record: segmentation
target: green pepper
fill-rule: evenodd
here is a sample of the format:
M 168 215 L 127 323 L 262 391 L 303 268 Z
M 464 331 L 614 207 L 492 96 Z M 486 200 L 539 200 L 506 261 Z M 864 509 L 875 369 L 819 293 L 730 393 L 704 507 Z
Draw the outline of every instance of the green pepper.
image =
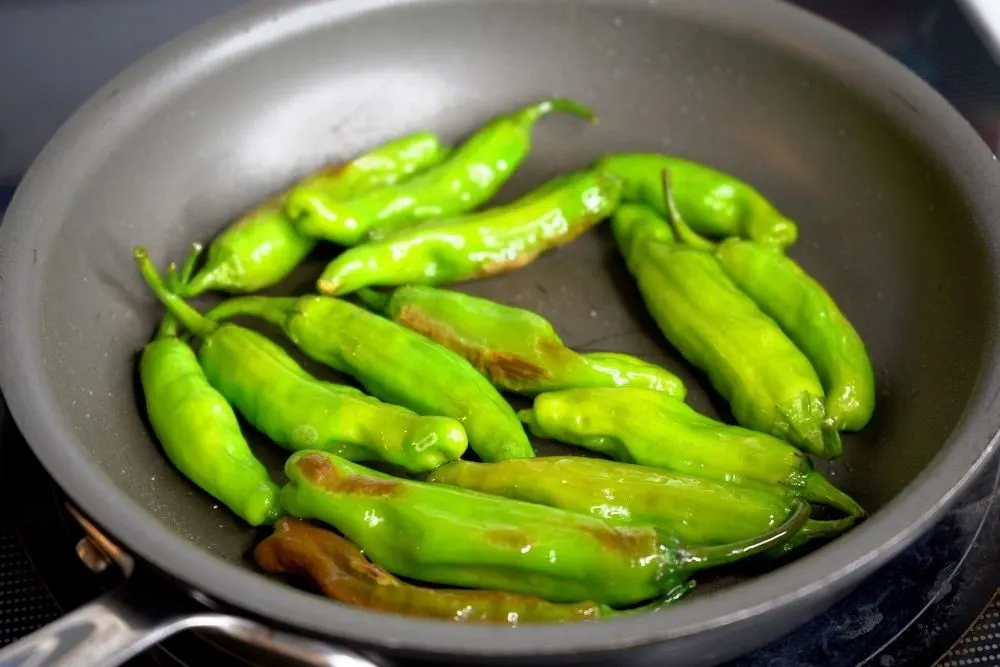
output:
M 577 102 L 565 99 L 552 99 L 534 103 L 512 113 L 494 118 L 454 151 L 446 161 L 416 177 L 396 186 L 377 190 L 349 201 L 338 200 L 317 188 L 305 186 L 295 188 L 288 197 L 285 209 L 302 234 L 351 247 L 366 240 L 370 232 L 377 229 L 377 235 L 383 237 L 393 231 L 420 221 L 448 217 L 470 211 L 489 200 L 513 174 L 530 152 L 532 128 L 539 119 L 556 110 L 593 120 L 593 112 Z
M 423 415 L 443 415 L 457 419 L 464 426 L 469 444 L 482 459 L 488 461 L 535 456 L 530 442 L 513 410 L 495 388 L 464 359 L 453 352 L 405 328 L 349 302 L 329 297 L 307 295 L 296 298 L 240 297 L 223 302 L 207 315 L 212 320 L 223 320 L 242 315 L 260 317 L 281 327 L 292 342 L 309 357 L 357 379 L 369 393 L 383 400 L 406 407 Z
M 670 225 L 649 208 L 636 205 L 624 205 L 616 212 L 612 224 L 613 234 L 646 305 L 665 337 L 688 361 L 705 372 L 715 389 L 729 402 L 736 420 L 744 426 L 780 437 L 817 456 L 832 459 L 841 453 L 839 433 L 826 417 L 823 387 L 809 360 L 770 317 L 733 283 L 713 253 L 676 243 Z
M 626 153 L 609 155 L 598 161 L 597 166 L 624 179 L 623 200 L 632 203 L 641 203 L 653 208 L 662 215 L 666 215 L 662 190 L 662 172 L 667 169 L 671 174 L 677 207 L 693 228 L 703 234 L 714 237 L 743 237 L 781 248 L 788 247 L 796 242 L 798 234 L 797 226 L 780 212 L 759 192 L 748 184 L 732 176 L 695 162 L 675 157 L 652 153 Z
M 549 438 L 582 447 L 620 461 L 669 470 L 724 482 L 754 482 L 769 485 L 785 485 L 808 500 L 833 506 L 852 516 L 862 516 L 865 510 L 814 469 L 807 456 L 787 443 L 764 433 L 722 423 L 699 413 L 685 403 L 655 391 L 625 388 L 569 389 L 541 394 L 534 399 L 533 407 L 518 414 L 536 437 Z
M 302 575 L 314 581 L 326 596 L 338 601 L 381 611 L 463 622 L 485 622 L 515 626 L 523 623 L 584 621 L 606 618 L 617 613 L 609 607 L 590 602 L 560 604 L 548 602 L 536 597 L 497 591 L 425 588 L 399 580 L 383 568 L 370 562 L 358 547 L 333 532 L 297 519 L 284 517 L 276 523 L 272 534 L 255 547 L 253 554 L 257 564 L 267 573 Z
M 651 525 L 688 543 L 703 544 L 723 544 L 750 539 L 780 525 L 798 510 L 800 496 L 794 489 L 782 485 L 748 482 L 720 481 L 643 466 L 591 458 L 557 456 L 504 461 L 496 463 L 450 462 L 431 472 L 426 481 L 446 484 L 498 496 L 540 504 L 594 516 L 617 525 Z M 854 523 L 854 518 L 832 521 L 808 520 L 799 534 L 806 537 L 825 536 L 844 530 Z
M 219 324 L 203 316 L 167 289 L 143 248 L 136 248 L 135 255 L 144 279 L 172 315 L 202 341 L 198 357 L 208 381 L 256 428 L 278 444 L 290 450 L 326 448 L 350 459 L 386 461 L 415 473 L 424 472 L 461 456 L 468 445 L 461 423 L 447 417 L 420 416 L 404 408 L 383 403 L 352 388 L 319 381 L 311 376 L 280 347 L 261 334 L 232 324 Z
M 826 415 L 838 430 L 854 431 L 862 429 L 871 419 L 875 403 L 875 382 L 873 368 L 862 339 L 827 291 L 792 259 L 775 249 L 752 242 L 731 239 L 719 244 L 716 254 L 723 268 L 736 285 L 756 302 L 762 310 L 775 320 L 809 359 L 816 370 L 826 393 Z
M 298 452 L 289 458 L 284 469 L 290 481 L 282 490 L 282 504 L 290 515 L 327 522 L 360 547 L 373 561 L 397 575 L 440 584 L 501 590 L 536 596 L 555 602 L 577 602 L 585 600 L 611 605 L 628 605 L 660 596 L 683 584 L 693 572 L 755 554 L 781 543 L 802 526 L 810 511 L 806 504 L 783 527 L 746 542 L 722 546 L 689 546 L 650 527 L 615 526 L 590 516 L 447 486 L 399 479 L 354 464 L 325 452 Z
M 619 201 L 620 183 L 616 178 L 596 171 L 579 171 L 553 180 L 511 204 L 462 217 L 431 222 L 399 232 L 380 242 L 374 242 L 348 249 L 329 264 L 318 281 L 318 291 L 331 296 L 346 294 L 371 285 L 440 284 L 500 274 L 525 266 L 547 250 L 568 243 L 612 213 Z
M 149 421 L 168 459 L 189 479 L 251 525 L 269 524 L 280 516 L 279 488 L 270 478 L 265 466 L 255 458 L 242 434 L 236 415 L 223 396 L 210 385 L 191 347 L 180 337 L 177 319 L 168 314 L 163 319 L 154 339 L 145 346 L 140 357 L 139 373 Z M 191 256 L 180 282 L 170 280 L 170 289 L 179 289 L 189 277 L 197 251 Z
M 283 210 L 286 194 L 282 193 L 246 214 L 225 230 L 210 244 L 206 263 L 183 292 L 190 298 L 209 290 L 219 290 L 231 293 L 244 293 L 260 290 L 277 284 L 302 262 L 315 246 L 316 240 L 300 233 Z M 387 143 L 355 158 L 346 164 L 329 166 L 303 179 L 300 184 L 314 189 L 333 199 L 346 200 L 366 193 L 381 186 L 392 185 L 443 160 L 448 151 L 434 134 L 417 133 Z
M 658 390 L 680 399 L 685 397 L 685 387 L 679 378 L 663 368 L 628 355 L 616 353 L 599 353 L 579 354 L 565 346 L 549 321 L 534 313 L 459 292 L 426 286 L 413 285 L 397 288 L 388 296 L 366 288 L 356 294 L 367 307 L 384 314 L 394 321 L 454 351 L 466 359 L 500 389 L 528 395 L 565 388 L 631 386 Z

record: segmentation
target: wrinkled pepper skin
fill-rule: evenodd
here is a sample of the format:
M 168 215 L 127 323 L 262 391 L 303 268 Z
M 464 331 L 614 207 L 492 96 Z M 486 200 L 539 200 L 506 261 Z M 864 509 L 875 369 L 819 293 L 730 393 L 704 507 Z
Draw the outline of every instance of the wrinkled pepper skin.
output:
M 140 359 L 140 378 L 148 417 L 155 433 L 168 458 L 181 473 L 252 526 L 271 523 L 281 515 L 279 488 L 270 478 L 263 464 L 256 459 L 242 433 L 236 415 L 223 396 L 210 385 L 192 348 L 178 337 L 178 324 L 172 316 L 166 315 L 155 338 L 144 347 Z
M 289 515 L 323 521 L 344 534 L 374 561 L 394 574 L 439 584 L 510 591 L 556 602 L 592 601 L 599 604 L 628 605 L 664 595 L 682 585 L 695 570 L 743 558 L 787 539 L 808 517 L 808 509 L 779 530 L 751 542 L 735 545 L 698 547 L 680 546 L 651 528 L 614 526 L 597 518 L 534 504 L 500 498 L 444 485 L 397 479 L 319 451 L 296 453 L 289 458 L 284 469 L 290 481 L 282 490 L 282 503 Z
M 852 516 L 862 516 L 865 510 L 814 469 L 808 457 L 787 443 L 763 433 L 719 422 L 699 413 L 689 406 L 660 392 L 630 388 L 607 389 L 569 389 L 541 394 L 535 398 L 532 409 L 520 411 L 519 415 L 536 437 L 548 438 L 579 446 L 620 461 L 669 470 L 723 482 L 752 482 L 769 485 L 785 485 L 808 500 L 833 506 Z
M 565 346 L 549 321 L 535 313 L 455 291 L 416 285 L 397 288 L 389 296 L 363 289 L 358 295 L 366 306 L 389 317 L 393 321 L 424 336 L 464 357 L 499 389 L 531 396 L 541 392 L 576 387 L 638 387 L 662 391 L 683 401 L 686 389 L 679 377 L 662 368 L 626 354 L 610 353 L 579 354 Z
M 343 295 L 368 286 L 393 286 L 407 284 L 439 285 L 495 275 L 515 270 L 529 264 L 544 252 L 570 242 L 611 214 L 618 204 L 621 187 L 617 178 L 594 171 L 581 171 L 554 179 L 537 190 L 508 205 L 461 217 L 427 223 L 397 233 L 380 242 L 374 242 L 348 249 L 327 266 L 317 283 L 318 292 L 332 296 Z
M 875 404 L 875 381 L 873 368 L 863 340 L 826 290 L 793 260 L 777 250 L 752 242 L 730 239 L 720 244 L 715 253 L 725 271 L 738 287 L 755 301 L 761 309 L 775 320 L 809 359 L 816 370 L 826 393 L 826 415 L 838 430 L 855 431 L 862 429 L 871 419 Z
M 668 224 L 649 209 L 625 205 L 617 211 L 611 224 L 615 239 L 647 307 L 664 336 L 691 363 L 706 373 L 715 390 L 729 402 L 734 416 L 741 425 L 785 439 L 809 453 L 828 459 L 840 455 L 842 447 L 838 432 L 826 418 L 824 389 L 810 362 L 773 320 L 733 283 L 713 253 L 664 241 L 672 235 Z
M 536 622 L 556 623 L 603 619 L 615 614 L 610 607 L 589 602 L 559 604 L 548 602 L 540 598 L 497 591 L 425 588 L 401 581 L 383 568 L 370 562 L 355 545 L 333 532 L 297 519 L 284 517 L 275 524 L 273 533 L 254 549 L 255 562 L 267 573 L 300 575 L 311 579 L 327 597 L 345 603 L 380 611 L 461 622 L 502 624 L 512 626 Z
M 280 347 L 261 334 L 232 324 L 218 324 L 204 317 L 175 295 L 168 292 L 142 249 L 137 249 L 136 254 L 143 276 L 166 307 L 184 326 L 202 340 L 198 357 L 208 381 L 256 428 L 278 444 L 290 450 L 327 448 L 346 458 L 385 461 L 414 473 L 427 472 L 447 461 L 459 458 L 467 447 L 466 433 L 457 421 L 446 417 L 420 416 L 402 407 L 382 403 L 352 388 L 319 381 L 311 376 Z
M 245 293 L 260 290 L 277 284 L 302 262 L 315 246 L 316 240 L 300 233 L 284 212 L 284 192 L 252 210 L 223 231 L 209 246 L 206 264 L 194 277 L 182 294 L 190 298 L 209 290 L 218 290 L 230 293 Z M 299 182 L 333 199 L 344 200 L 359 196 L 379 187 L 393 185 L 415 173 L 440 163 L 449 151 L 434 134 L 417 133 L 390 142 L 357 157 L 346 164 L 327 167 Z
M 701 164 L 675 157 L 652 153 L 626 153 L 606 156 L 597 163 L 600 168 L 615 174 L 624 180 L 623 201 L 651 206 L 662 215 L 666 215 L 662 191 L 662 173 L 666 168 L 671 174 L 677 207 L 690 225 L 698 232 L 713 237 L 742 237 L 783 249 L 794 244 L 798 236 L 797 225 L 779 212 L 760 192 L 739 179 Z
M 535 456 L 530 442 L 513 409 L 489 382 L 460 356 L 420 335 L 351 303 L 336 298 L 309 295 L 296 298 L 241 297 L 223 302 L 207 315 L 217 321 L 241 315 L 261 317 L 281 327 L 292 342 L 309 357 L 355 378 L 374 396 L 424 415 L 440 415 L 457 419 L 465 429 L 470 447 L 485 461 Z
M 349 201 L 338 200 L 320 189 L 306 185 L 292 190 L 284 208 L 303 235 L 349 246 L 364 242 L 373 230 L 382 238 L 398 229 L 425 220 L 449 217 L 470 211 L 489 200 L 513 174 L 530 152 L 533 127 L 538 120 L 556 110 L 593 120 L 593 112 L 573 100 L 552 99 L 537 102 L 511 113 L 494 118 L 460 146 L 441 164 L 401 184 L 377 190 Z

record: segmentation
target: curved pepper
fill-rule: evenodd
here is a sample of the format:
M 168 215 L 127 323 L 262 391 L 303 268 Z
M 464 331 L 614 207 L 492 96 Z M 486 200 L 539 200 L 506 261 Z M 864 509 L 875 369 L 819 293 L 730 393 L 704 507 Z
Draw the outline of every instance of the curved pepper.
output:
M 715 255 L 700 249 L 678 245 L 668 224 L 648 208 L 629 204 L 618 209 L 611 224 L 614 236 L 647 307 L 665 337 L 691 363 L 705 372 L 715 389 L 729 402 L 736 420 L 744 426 L 780 437 L 817 456 L 834 459 L 842 451 L 838 433 L 826 417 L 823 387 L 811 363 L 772 319 L 732 282 Z
M 462 422 L 472 449 L 485 461 L 535 456 L 530 442 L 512 408 L 489 382 L 460 356 L 418 334 L 343 300 L 318 296 L 304 296 L 296 298 L 242 297 L 225 301 L 207 314 L 211 320 L 223 320 L 242 315 L 260 317 L 281 327 L 292 342 L 309 357 L 357 379 L 369 393 L 391 403 L 404 406 L 422 415 L 444 415 Z
M 596 165 L 624 179 L 623 199 L 631 203 L 641 203 L 653 208 L 662 215 L 666 215 L 662 189 L 662 172 L 667 169 L 671 174 L 677 208 L 695 230 L 712 237 L 743 237 L 781 248 L 795 244 L 798 234 L 797 225 L 782 214 L 760 193 L 750 185 L 734 177 L 701 164 L 675 157 L 652 153 L 627 153 L 605 156 Z
M 590 602 L 560 604 L 548 602 L 540 598 L 497 591 L 425 588 L 401 581 L 383 568 L 370 562 L 356 546 L 333 532 L 297 519 L 284 517 L 275 524 L 274 532 L 257 546 L 253 553 L 256 563 L 267 573 L 303 575 L 312 580 L 326 596 L 338 601 L 375 610 L 462 622 L 479 622 L 503 624 L 514 626 L 524 623 L 585 621 L 606 618 L 616 613 L 609 607 Z
M 317 188 L 306 186 L 294 188 L 284 208 L 303 235 L 349 246 L 363 242 L 374 229 L 381 238 L 400 228 L 425 220 L 449 217 L 472 210 L 490 199 L 518 168 L 530 152 L 532 128 L 539 119 L 556 110 L 593 120 L 593 112 L 577 102 L 565 99 L 552 99 L 534 103 L 515 112 L 494 118 L 454 151 L 446 161 L 434 168 L 397 186 L 381 189 L 349 201 L 341 201 Z
M 862 339 L 827 291 L 792 259 L 775 249 L 752 242 L 730 239 L 719 245 L 715 253 L 725 271 L 738 287 L 755 301 L 761 309 L 775 320 L 809 359 L 816 370 L 826 393 L 826 414 L 836 429 L 849 431 L 861 430 L 873 415 L 875 401 L 875 381 L 873 368 Z
M 630 386 L 658 390 L 680 399 L 685 398 L 685 388 L 680 378 L 663 368 L 628 355 L 616 353 L 598 353 L 580 354 L 565 346 L 549 321 L 535 313 L 459 292 L 424 286 L 403 286 L 386 296 L 365 288 L 357 294 L 366 306 L 387 316 L 395 322 L 452 350 L 466 359 L 500 389 L 528 395 L 565 388 Z
M 342 295 L 373 285 L 431 284 L 436 285 L 505 273 L 526 266 L 544 252 L 570 242 L 612 213 L 619 201 L 620 183 L 616 178 L 596 171 L 580 171 L 553 180 L 511 204 L 468 216 L 431 222 L 399 232 L 380 242 L 374 242 L 348 249 L 327 266 L 317 283 L 319 293 L 330 295 Z
M 763 433 L 719 422 L 699 413 L 686 404 L 659 392 L 627 388 L 607 389 L 569 389 L 536 396 L 532 409 L 520 411 L 519 415 L 536 437 L 555 439 L 603 454 L 616 460 L 664 469 L 724 482 L 755 482 L 770 485 L 785 485 L 808 500 L 833 506 L 852 516 L 864 516 L 864 509 L 815 470 L 806 455 L 783 441 Z
M 134 251 L 143 277 L 169 312 L 202 341 L 198 356 L 207 379 L 251 424 L 278 444 L 290 450 L 327 448 L 342 456 L 358 460 L 379 460 L 394 464 L 416 473 L 430 470 L 449 460 L 459 458 L 467 447 L 465 431 L 457 421 L 446 417 L 420 416 L 404 408 L 383 403 L 352 388 L 319 381 L 308 374 L 280 347 L 261 334 L 232 324 L 219 324 L 204 317 L 177 296 L 169 292 L 142 247 Z
M 145 346 L 141 354 L 139 371 L 148 417 L 155 433 L 168 458 L 182 474 L 253 526 L 271 523 L 281 514 L 278 485 L 272 482 L 264 465 L 255 458 L 242 434 L 236 415 L 223 396 L 210 385 L 191 347 L 178 336 L 178 322 L 169 313 L 162 321 L 155 338 Z M 171 289 L 179 288 L 181 284 L 171 281 Z
M 394 574 L 442 584 L 492 589 L 537 596 L 555 602 L 578 602 L 584 600 L 611 605 L 628 605 L 673 592 L 695 571 L 753 555 L 781 543 L 802 526 L 809 513 L 807 505 L 782 527 L 748 542 L 722 546 L 685 546 L 665 537 L 650 527 L 620 527 L 589 516 L 534 504 L 500 498 L 453 487 L 399 479 L 362 467 L 324 452 L 298 452 L 289 458 L 284 469 L 290 481 L 282 490 L 282 505 L 294 517 L 318 519 L 331 525 L 364 550 L 371 559 Z
M 427 481 L 451 485 L 493 495 L 540 504 L 594 516 L 617 525 L 651 525 L 688 543 L 703 544 L 724 544 L 749 539 L 773 529 L 798 511 L 801 502 L 795 490 L 779 485 L 714 480 L 637 465 L 584 457 L 539 457 L 495 463 L 452 462 L 439 467 L 428 476 Z M 797 537 L 827 536 L 844 530 L 854 523 L 854 518 L 832 521 L 808 520 Z
M 210 290 L 219 290 L 231 293 L 246 293 L 276 285 L 304 260 L 316 244 L 315 240 L 300 233 L 285 213 L 283 207 L 286 193 L 282 193 L 246 214 L 221 233 L 209 246 L 206 263 L 182 293 L 189 298 Z M 403 137 L 385 144 L 357 157 L 346 164 L 327 167 L 303 179 L 300 183 L 320 191 L 327 197 L 342 200 L 358 196 L 381 186 L 391 185 L 444 159 L 448 151 L 435 135 L 424 132 Z

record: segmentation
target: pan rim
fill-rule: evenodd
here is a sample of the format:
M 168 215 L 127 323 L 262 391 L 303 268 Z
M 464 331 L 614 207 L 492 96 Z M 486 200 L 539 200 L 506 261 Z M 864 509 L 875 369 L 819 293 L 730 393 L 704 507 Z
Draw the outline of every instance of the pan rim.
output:
M 419 4 L 474 3 L 491 0 L 259 0 L 183 34 L 137 62 L 100 89 L 58 131 L 24 177 L 0 229 L 0 274 L 6 278 L 0 294 L 0 386 L 17 389 L 5 395 L 12 416 L 42 464 L 76 504 L 132 553 L 211 598 L 275 623 L 329 638 L 399 651 L 508 657 L 565 653 L 597 653 L 681 638 L 745 621 L 776 607 L 797 603 L 804 605 L 825 586 L 847 587 L 911 543 L 949 506 L 996 450 L 1000 421 L 1000 349 L 998 312 L 991 313 L 989 351 L 963 415 L 935 458 L 896 498 L 848 535 L 771 574 L 655 614 L 591 624 L 518 627 L 516 640 L 495 628 L 409 618 L 352 608 L 290 587 L 223 560 L 175 534 L 122 493 L 76 443 L 71 426 L 57 417 L 39 359 L 37 288 L 29 279 L 31 250 L 45 232 L 37 221 L 53 217 L 65 203 L 46 201 L 50 182 L 74 184 L 74 170 L 97 154 L 100 144 L 168 93 L 241 54 L 365 13 Z M 722 0 L 716 3 L 676 0 L 652 8 L 646 0 L 617 0 L 619 5 L 683 13 L 768 39 L 798 57 L 822 60 L 824 67 L 884 108 L 894 121 L 914 132 L 956 185 L 977 221 L 996 281 L 1000 275 L 1000 175 L 993 155 L 970 126 L 938 93 L 899 63 L 860 38 L 799 8 L 766 0 Z

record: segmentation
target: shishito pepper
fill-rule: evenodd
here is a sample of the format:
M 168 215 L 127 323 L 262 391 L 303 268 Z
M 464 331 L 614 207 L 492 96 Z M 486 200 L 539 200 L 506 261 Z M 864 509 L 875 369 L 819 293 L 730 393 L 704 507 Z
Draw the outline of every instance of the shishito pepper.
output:
M 798 264 L 778 250 L 753 242 L 730 238 L 719 245 L 715 254 L 727 274 L 739 288 L 753 299 L 763 311 L 773 318 L 811 361 L 819 376 L 826 394 L 826 415 L 838 430 L 854 431 L 862 429 L 872 417 L 875 404 L 875 386 L 874 371 L 863 340 L 828 292 Z
M 284 208 L 303 235 L 349 246 L 362 242 L 375 229 L 381 237 L 397 229 L 424 220 L 449 217 L 470 211 L 489 200 L 513 174 L 530 152 L 532 128 L 539 119 L 557 110 L 592 120 L 593 112 L 579 103 L 565 99 L 551 99 L 534 103 L 511 113 L 494 118 L 460 146 L 441 164 L 401 184 L 377 190 L 349 201 L 340 200 L 315 187 L 304 186 L 293 189 Z
M 612 213 L 619 202 L 620 182 L 616 177 L 596 171 L 585 170 L 558 177 L 513 203 L 461 217 L 430 222 L 393 234 L 383 241 L 369 243 L 348 249 L 327 266 L 317 283 L 318 291 L 331 296 L 346 294 L 368 286 L 392 286 L 406 284 L 441 284 L 500 274 L 523 267 L 548 250 L 568 243 Z
M 862 516 L 865 512 L 857 503 L 814 469 L 808 457 L 792 446 L 767 434 L 719 422 L 699 413 L 685 403 L 658 392 L 640 389 L 612 388 L 566 390 L 541 394 L 534 399 L 533 408 L 518 413 L 535 436 L 561 441 L 603 454 L 615 460 L 664 469 L 720 481 L 753 482 L 771 485 L 785 485 L 808 500 L 833 506 L 852 516 Z
M 344 457 L 359 460 L 379 460 L 394 464 L 416 473 L 425 472 L 461 456 L 468 444 L 461 424 L 447 417 L 421 416 L 401 407 L 383 403 L 352 388 L 320 381 L 312 377 L 280 347 L 261 334 L 229 323 L 220 324 L 204 317 L 166 287 L 143 248 L 137 248 L 134 253 L 143 277 L 169 312 L 201 341 L 198 357 L 207 379 L 251 424 L 278 444 L 290 450 L 326 448 Z
M 794 244 L 798 235 L 797 226 L 780 212 L 758 191 L 748 184 L 732 176 L 695 162 L 675 157 L 652 153 L 625 153 L 605 156 L 596 165 L 624 179 L 623 201 L 651 206 L 662 215 L 666 215 L 662 191 L 662 172 L 667 169 L 671 174 L 677 208 L 695 230 L 712 237 L 742 237 L 780 248 Z
M 316 240 L 299 232 L 283 210 L 286 192 L 271 199 L 242 217 L 225 230 L 209 245 L 206 263 L 185 288 L 183 294 L 189 298 L 209 290 L 219 290 L 231 293 L 246 293 L 276 285 L 304 260 L 316 244 Z M 379 187 L 395 184 L 417 172 L 442 162 L 448 151 L 434 134 L 423 132 L 403 137 L 385 144 L 355 158 L 346 164 L 327 167 L 303 179 L 300 184 L 314 189 L 335 200 L 349 200 Z
M 210 319 L 223 320 L 242 315 L 260 317 L 281 327 L 292 342 L 309 357 L 357 379 L 371 395 L 397 405 L 401 405 L 424 415 L 443 415 L 459 420 L 467 433 L 469 444 L 482 459 L 488 461 L 535 456 L 529 440 L 511 407 L 491 384 L 462 357 L 414 332 L 351 303 L 336 298 L 309 295 L 297 298 L 239 297 L 224 302 L 208 313 Z
M 630 386 L 658 390 L 680 399 L 685 397 L 685 388 L 680 378 L 663 368 L 628 355 L 616 353 L 599 353 L 579 354 L 565 346 L 549 321 L 535 313 L 455 291 L 416 285 L 397 288 L 389 296 L 364 288 L 357 295 L 367 307 L 384 314 L 394 321 L 454 351 L 466 359 L 500 389 L 528 395 L 565 388 Z
M 148 417 L 152 427 L 168 458 L 180 472 L 247 522 L 254 526 L 271 523 L 280 515 L 279 487 L 271 480 L 263 464 L 255 458 L 242 434 L 236 415 L 223 396 L 210 385 L 192 348 L 180 338 L 177 319 L 168 314 L 163 319 L 154 339 L 145 346 L 141 354 L 139 371 Z M 170 289 L 178 289 L 188 277 L 184 275 L 180 283 L 171 280 Z
M 590 602 L 568 603 L 552 603 L 537 597 L 496 591 L 452 589 L 435 589 L 417 586 L 400 580 L 381 567 L 370 562 L 357 546 L 333 532 L 310 524 L 302 520 L 284 517 L 275 524 L 273 533 L 255 547 L 253 554 L 257 564 L 267 573 L 301 575 L 310 578 L 326 596 L 340 602 L 382 611 L 463 622 L 504 624 L 514 626 L 524 623 L 543 622 L 570 622 L 602 619 L 616 614 L 610 607 Z
M 797 512 L 802 501 L 794 489 L 779 485 L 715 480 L 637 465 L 584 457 L 539 457 L 494 463 L 452 462 L 435 469 L 426 480 L 486 493 L 592 515 L 614 524 L 627 525 L 651 525 L 688 543 L 703 544 L 723 544 L 749 539 L 773 529 Z M 844 530 L 854 523 L 854 518 L 829 521 L 808 520 L 796 537 L 828 536 Z
M 743 426 L 781 437 L 808 452 L 824 458 L 833 458 L 841 454 L 841 441 L 836 428 L 827 420 L 823 387 L 811 363 L 773 319 L 767 316 L 754 301 L 735 285 L 712 252 L 677 243 L 669 224 L 650 209 L 639 205 L 623 205 L 615 214 L 611 225 L 617 243 L 647 307 L 665 337 L 691 363 L 705 372 L 715 389 L 729 402 L 734 416 Z
M 674 592 L 695 571 L 732 561 L 775 547 L 799 529 L 810 514 L 806 505 L 781 527 L 746 542 L 721 546 L 686 546 L 650 527 L 614 526 L 600 519 L 549 507 L 491 496 L 445 485 L 403 480 L 373 471 L 324 452 L 298 452 L 289 458 L 284 469 L 291 482 L 282 489 L 282 503 L 289 515 L 327 522 L 364 550 L 373 561 L 395 574 L 429 582 L 534 595 L 556 603 L 588 600 L 607 605 L 628 605 Z

